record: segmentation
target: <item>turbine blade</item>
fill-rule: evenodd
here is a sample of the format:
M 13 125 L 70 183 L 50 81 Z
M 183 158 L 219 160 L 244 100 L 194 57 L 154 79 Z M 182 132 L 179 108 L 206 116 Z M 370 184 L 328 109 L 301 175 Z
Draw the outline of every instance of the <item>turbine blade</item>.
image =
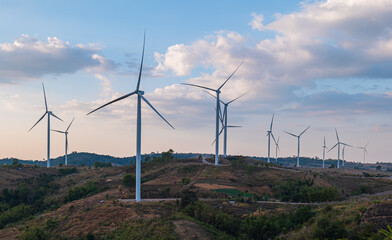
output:
M 325 137 L 324 135 L 324 146 L 326 146 L 326 142 Z
M 58 117 L 54 114 L 51 112 L 50 111 L 50 115 L 51 115 L 61 121 L 64 121 L 62 119 Z
M 140 69 L 138 79 L 136 90 L 137 91 L 139 90 L 140 86 L 141 77 L 142 73 L 143 62 L 144 58 L 145 44 L 146 31 L 144 31 L 144 35 L 143 46 L 142 55 Z
M 154 108 L 144 96 L 139 94 L 140 97 L 154 110 L 167 124 L 174 129 L 175 129 L 160 113 Z
M 69 150 L 68 139 L 66 134 L 66 146 L 67 150 Z
M 354 147 L 350 145 L 345 143 L 340 143 L 343 145 L 349 147 Z
M 183 85 L 185 85 L 197 87 L 205 89 L 212 91 L 217 92 L 217 90 L 210 88 L 198 85 L 185 83 L 180 83 Z
M 339 143 L 338 143 L 332 147 L 327 153 L 334 149 Z
M 209 92 L 205 90 L 202 90 L 205 92 L 216 99 L 216 96 L 213 95 Z
M 298 136 L 293 134 L 289 132 L 283 131 L 286 133 L 295 137 L 299 137 Z
M 364 148 L 366 148 L 368 146 L 369 142 L 368 141 Z
M 271 120 L 270 129 L 271 132 L 272 130 L 273 122 L 274 116 L 274 112 Z
M 43 81 L 42 83 L 43 91 L 44 95 L 45 107 L 46 111 L 48 111 L 47 101 L 46 96 L 44 85 Z
M 45 112 L 43 116 L 33 125 L 29 131 L 30 131 L 43 119 L 48 112 Z
M 299 136 L 300 136 L 307 131 L 310 127 L 309 125 Z
M 220 136 L 224 129 L 223 126 L 218 135 L 219 136 Z M 215 138 L 211 145 L 215 145 L 213 144 L 217 141 L 216 140 Z
M 240 128 L 244 126 L 229 125 L 229 126 L 226 127 L 233 128 Z
M 339 141 L 339 139 L 337 129 L 335 127 L 335 130 L 338 143 Z
M 88 113 L 86 114 L 88 115 L 102 108 L 115 102 L 119 101 L 128 97 L 136 93 L 136 91 L 132 92 L 116 99 L 109 102 L 105 104 L 100 107 L 99 107 Z
M 64 135 L 65 132 L 57 130 L 50 129 L 52 130 L 50 131 L 58 132 L 59 133 L 63 133 Z
M 228 102 L 227 104 L 229 104 L 235 101 L 248 93 L 250 91 L 248 91 L 238 97 Z
M 73 122 L 75 118 L 76 117 L 74 117 L 69 125 L 66 130 L 66 133 L 68 131 Z
M 271 135 L 275 144 L 277 144 L 276 140 L 272 132 L 271 131 Z
M 227 79 L 217 90 L 219 91 L 229 80 L 235 73 L 243 63 L 244 62 L 243 60 L 240 64 L 235 70 Z

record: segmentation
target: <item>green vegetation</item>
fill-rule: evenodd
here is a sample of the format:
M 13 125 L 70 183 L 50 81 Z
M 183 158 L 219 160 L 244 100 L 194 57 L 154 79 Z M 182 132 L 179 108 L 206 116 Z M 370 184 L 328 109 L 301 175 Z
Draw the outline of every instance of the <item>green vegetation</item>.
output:
M 80 199 L 85 197 L 90 196 L 98 192 L 100 192 L 99 191 L 95 183 L 90 181 L 89 181 L 84 185 L 79 187 L 75 187 L 69 190 L 66 197 L 64 198 L 65 202 L 69 202 Z
M 209 224 L 218 229 L 238 239 L 271 239 L 279 234 L 301 226 L 301 224 L 307 221 L 315 215 L 310 206 L 299 207 L 294 212 L 288 213 L 280 213 L 272 215 L 253 216 L 249 216 L 243 219 L 225 212 L 222 209 L 214 207 L 203 202 L 198 201 L 189 205 L 183 210 L 187 215 L 199 221 Z
M 98 162 L 96 162 L 92 165 L 96 168 L 99 168 L 112 167 L 112 166 L 111 162 L 107 163 L 96 161 Z
M 220 193 L 223 193 L 230 196 L 237 197 L 244 197 L 249 198 L 254 197 L 254 195 L 249 193 L 240 191 L 241 190 L 233 189 L 214 189 L 216 190 L 212 190 L 212 191 Z
M 72 167 L 74 168 L 62 168 L 58 169 L 60 175 L 64 175 L 63 176 L 75 173 L 79 172 L 78 171 L 76 167 Z
M 123 178 L 122 179 L 122 184 L 125 186 L 130 188 L 135 186 L 136 182 L 136 177 L 134 175 L 130 174 L 125 174 Z
M 289 180 L 283 183 L 278 183 L 274 186 L 275 196 L 278 199 L 282 201 L 305 202 L 321 202 L 337 200 L 338 196 L 338 190 L 334 187 L 317 187 L 313 186 L 315 181 L 311 180 L 305 180 L 303 181 L 299 180 L 297 181 Z
M 174 156 L 173 155 L 174 151 L 171 149 L 170 148 L 167 152 L 163 152 L 162 151 L 161 156 L 157 156 L 153 157 L 152 161 L 150 161 L 154 163 L 159 162 L 165 162 L 174 160 Z

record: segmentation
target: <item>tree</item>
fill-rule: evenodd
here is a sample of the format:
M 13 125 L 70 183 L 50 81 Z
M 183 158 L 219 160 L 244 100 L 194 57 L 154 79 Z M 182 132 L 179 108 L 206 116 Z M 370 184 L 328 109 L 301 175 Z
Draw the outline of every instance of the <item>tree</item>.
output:
M 127 187 L 134 187 L 136 183 L 136 177 L 134 175 L 130 174 L 125 174 L 122 180 L 122 184 Z

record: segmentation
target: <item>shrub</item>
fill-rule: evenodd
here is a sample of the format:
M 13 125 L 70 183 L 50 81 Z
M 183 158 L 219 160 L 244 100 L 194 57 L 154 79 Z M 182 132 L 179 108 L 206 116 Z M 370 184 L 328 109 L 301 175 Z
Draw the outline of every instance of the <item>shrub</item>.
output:
M 190 179 L 185 177 L 183 178 L 182 179 L 182 184 L 184 185 L 188 185 L 190 183 Z
M 60 175 L 65 175 L 63 176 L 75 173 L 79 172 L 78 171 L 76 167 L 72 167 L 74 168 L 62 168 L 58 169 Z
M 69 202 L 80 199 L 84 197 L 89 196 L 97 192 L 98 192 L 98 188 L 97 188 L 95 183 L 90 181 L 83 186 L 77 187 L 75 187 L 69 190 L 67 195 L 65 198 L 65 202 Z
M 181 207 L 184 208 L 190 204 L 192 204 L 198 200 L 197 194 L 195 192 L 187 190 L 184 190 L 181 194 Z
M 125 174 L 122 180 L 122 184 L 125 186 L 131 188 L 129 187 L 134 187 L 136 183 L 136 177 L 134 175 L 130 174 Z

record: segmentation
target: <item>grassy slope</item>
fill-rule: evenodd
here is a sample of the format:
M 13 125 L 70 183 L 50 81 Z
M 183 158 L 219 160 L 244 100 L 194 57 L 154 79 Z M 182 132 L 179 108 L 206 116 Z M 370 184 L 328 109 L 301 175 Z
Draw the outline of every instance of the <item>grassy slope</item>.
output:
M 178 216 L 178 207 L 176 202 L 161 203 L 145 203 L 139 204 L 118 202 L 118 198 L 134 198 L 134 189 L 127 189 L 121 185 L 122 176 L 126 173 L 134 173 L 134 166 L 91 169 L 85 167 L 78 167 L 79 172 L 71 175 L 57 177 L 55 181 L 60 185 L 57 193 L 48 197 L 45 201 L 53 201 L 59 203 L 59 208 L 44 213 L 31 219 L 24 220 L 0 230 L 0 237 L 12 239 L 24 232 L 27 226 L 39 226 L 57 235 L 56 239 L 67 238 L 82 238 L 90 232 L 101 238 L 105 236 L 111 239 L 127 239 L 124 235 L 133 236 L 137 238 L 151 238 L 158 236 L 169 239 L 179 237 L 180 232 L 174 230 L 176 225 L 180 226 L 185 217 Z M 361 171 L 339 169 L 303 169 L 299 170 L 263 164 L 252 160 L 246 160 L 246 164 L 238 164 L 217 167 L 202 164 L 195 160 L 177 160 L 170 162 L 143 164 L 142 198 L 160 198 L 179 197 L 182 190 L 189 189 L 197 192 L 200 198 L 225 198 L 226 194 L 221 194 L 211 191 L 223 187 L 259 195 L 268 194 L 273 195 L 273 186 L 278 182 L 283 182 L 289 179 L 299 180 L 313 179 L 316 186 L 337 186 L 341 198 L 359 193 L 361 185 L 370 186 L 374 193 L 392 190 L 391 180 L 379 178 L 364 177 Z M 342 203 L 334 203 L 335 208 L 339 210 L 336 215 L 341 218 L 354 218 L 359 214 L 371 222 L 373 215 L 364 213 L 369 209 L 380 204 L 388 204 L 388 195 L 373 197 L 380 198 L 371 201 L 361 200 L 352 200 Z M 255 203 L 231 206 L 218 201 L 210 203 L 223 209 L 231 214 L 238 216 L 253 214 L 265 214 L 289 211 L 296 206 L 275 205 Z M 54 169 L 26 167 L 22 170 L 5 167 L 0 167 L 0 188 L 12 188 L 25 178 L 36 177 L 41 173 L 57 174 L 58 169 Z M 64 204 L 63 200 L 70 188 L 84 185 L 88 181 L 93 181 L 104 190 L 89 197 Z M 308 239 L 310 230 L 317 224 L 317 219 L 303 227 L 282 235 L 282 239 L 286 238 L 295 239 L 294 236 L 303 236 L 296 239 Z M 182 186 L 182 181 L 185 177 L 190 179 L 190 184 Z M 325 205 L 315 206 L 316 211 L 322 211 Z M 355 228 L 350 221 L 346 220 L 348 228 Z M 211 233 L 202 233 L 205 238 L 211 237 Z M 50 219 L 56 224 L 51 224 L 46 223 Z

